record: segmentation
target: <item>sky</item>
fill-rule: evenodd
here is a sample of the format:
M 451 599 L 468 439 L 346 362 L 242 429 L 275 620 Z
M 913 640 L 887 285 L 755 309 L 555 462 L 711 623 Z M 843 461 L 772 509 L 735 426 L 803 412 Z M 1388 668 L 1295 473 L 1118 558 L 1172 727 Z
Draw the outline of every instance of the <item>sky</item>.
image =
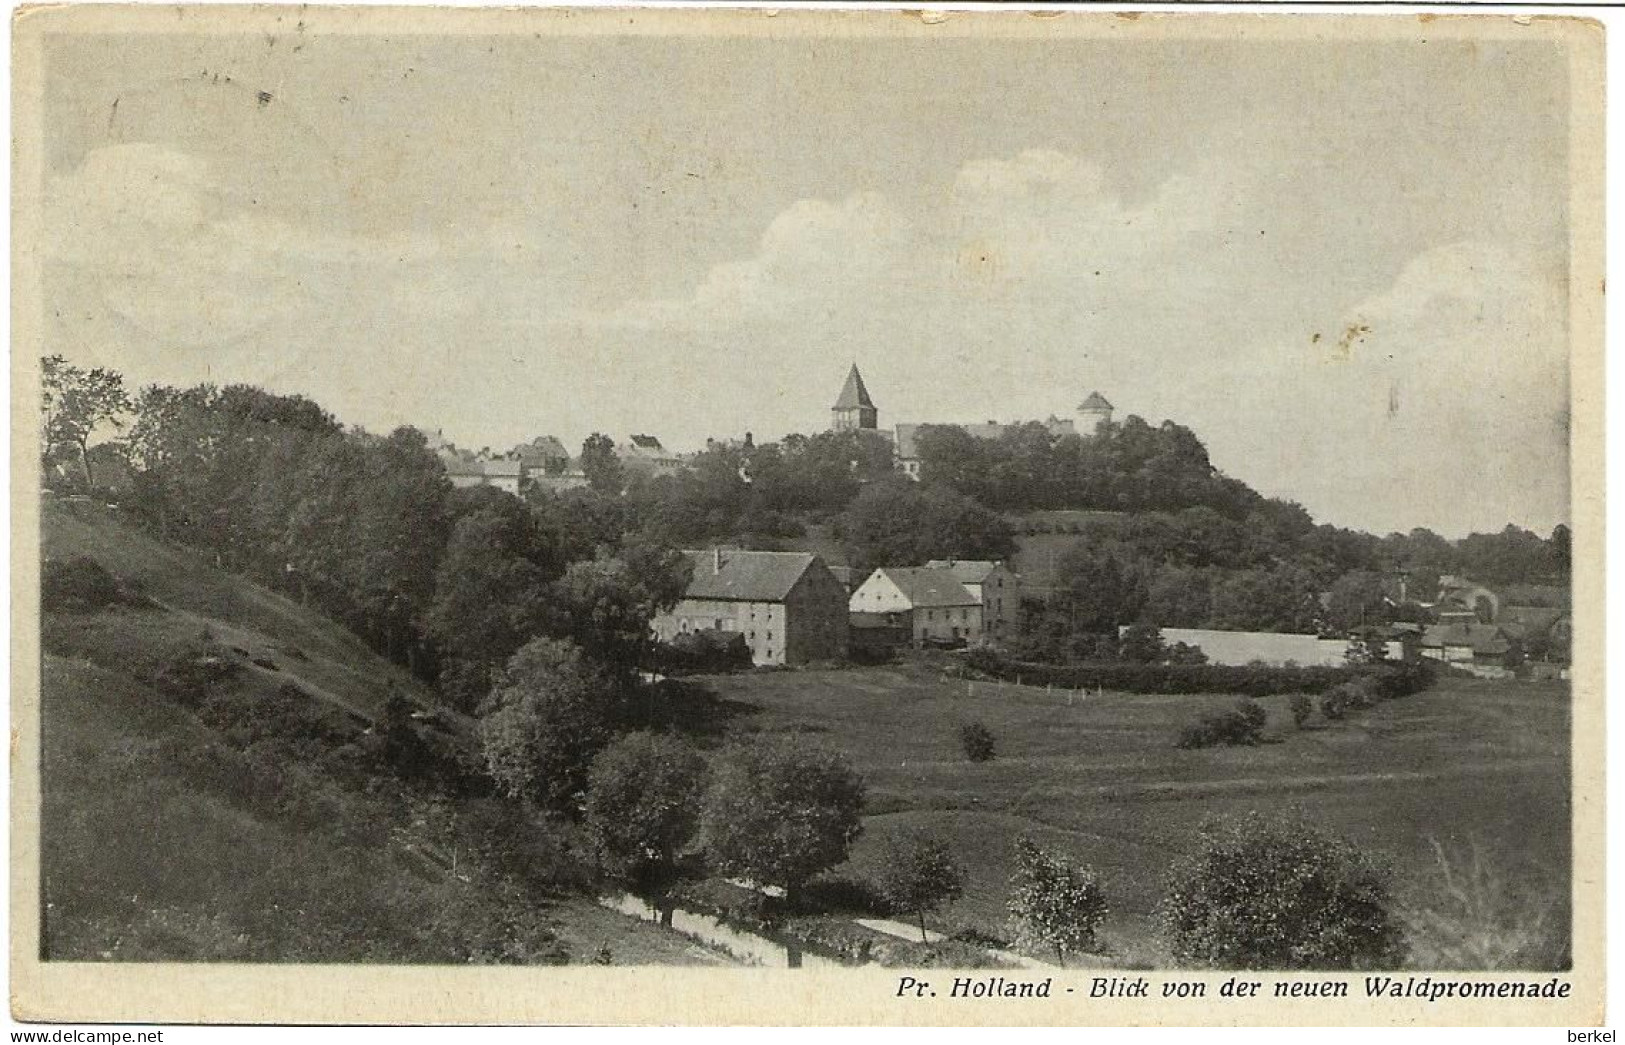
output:
M 1094 389 L 1126 414 L 1192 427 L 1219 468 L 1269 495 L 1300 501 L 1321 521 L 1383 533 L 1425 526 L 1452 537 L 1515 523 L 1545 533 L 1568 518 L 1568 103 L 1564 54 L 1554 42 L 1409 38 L 1377 41 L 1108 38 L 930 39 L 788 33 L 780 37 L 344 34 L 289 17 L 255 33 L 57 34 L 46 39 L 44 74 L 44 352 L 122 370 L 132 384 L 248 383 L 314 398 L 344 421 L 380 431 L 411 423 L 477 449 L 554 433 L 574 447 L 590 432 L 655 434 L 674 450 L 749 431 L 760 441 L 823 428 L 850 363 L 858 363 L 882 424 L 1066 417 Z

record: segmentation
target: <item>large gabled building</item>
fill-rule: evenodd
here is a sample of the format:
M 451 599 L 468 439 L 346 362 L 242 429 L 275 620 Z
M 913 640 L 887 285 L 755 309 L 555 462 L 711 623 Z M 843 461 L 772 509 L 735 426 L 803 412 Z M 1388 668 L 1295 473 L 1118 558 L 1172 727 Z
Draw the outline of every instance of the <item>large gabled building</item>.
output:
M 656 617 L 651 625 L 657 639 L 668 641 L 681 634 L 702 631 L 730 632 L 743 635 L 757 665 L 787 665 L 846 659 L 848 639 L 847 590 L 818 556 L 803 552 L 772 552 L 714 548 L 684 551 L 692 563 L 692 574 L 682 599 L 670 612 Z

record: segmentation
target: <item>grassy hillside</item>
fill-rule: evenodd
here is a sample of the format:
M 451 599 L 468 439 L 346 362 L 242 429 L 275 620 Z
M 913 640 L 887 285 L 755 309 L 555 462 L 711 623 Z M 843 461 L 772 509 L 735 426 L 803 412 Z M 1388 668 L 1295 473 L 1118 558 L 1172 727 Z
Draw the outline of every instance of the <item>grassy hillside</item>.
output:
M 1124 961 L 1161 963 L 1152 926 L 1169 864 L 1189 849 L 1204 817 L 1253 811 L 1298 811 L 1391 861 L 1408 905 L 1448 914 L 1433 839 L 1464 869 L 1477 845 L 1485 900 L 1513 920 L 1543 912 L 1552 924 L 1566 925 L 1570 859 L 1568 767 L 1569 701 L 1566 684 L 1447 680 L 1428 692 L 1379 705 L 1341 722 L 1293 726 L 1284 697 L 1265 699 L 1272 742 L 1255 748 L 1175 749 L 1176 729 L 1200 713 L 1233 704 L 1235 697 L 1107 694 L 1082 698 L 1036 688 L 947 680 L 917 666 L 858 670 L 757 673 L 709 680 L 736 710 L 733 731 L 802 731 L 848 753 L 866 777 L 870 794 L 866 831 L 844 876 L 870 876 L 888 834 L 919 827 L 948 840 L 970 874 L 964 897 L 944 913 L 945 924 L 1006 933 L 1005 902 L 1015 840 L 1023 834 L 1065 850 L 1101 872 L 1111 905 L 1106 942 Z M 961 752 L 955 727 L 970 718 L 986 722 L 998 741 L 996 760 L 972 764 Z M 1444 947 L 1496 941 L 1417 939 L 1418 961 L 1451 961 Z M 1480 935 L 1512 932 L 1512 927 L 1483 924 L 1449 930 Z
M 42 856 L 45 957 L 77 960 L 141 960 L 710 963 L 718 958 L 669 934 L 600 908 L 569 887 L 580 879 L 558 830 L 474 789 L 448 794 L 427 774 L 403 780 L 373 725 L 392 689 L 423 706 L 432 696 L 407 674 L 374 655 L 352 635 L 320 615 L 123 525 L 115 511 L 83 502 L 47 503 L 42 520 L 44 551 L 51 558 L 92 557 L 113 574 L 126 593 L 120 602 L 88 611 L 47 611 L 42 622 Z M 416 734 L 440 770 L 468 754 L 464 723 L 442 717 Z

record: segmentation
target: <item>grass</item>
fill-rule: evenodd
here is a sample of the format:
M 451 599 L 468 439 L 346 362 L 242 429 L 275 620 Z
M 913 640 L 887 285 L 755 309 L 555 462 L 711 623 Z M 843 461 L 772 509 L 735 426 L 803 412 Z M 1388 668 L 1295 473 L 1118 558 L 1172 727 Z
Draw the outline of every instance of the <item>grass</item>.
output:
M 570 886 L 580 874 L 560 830 L 495 799 L 447 795 L 393 777 L 369 753 L 366 729 L 392 687 L 425 704 L 428 690 L 320 615 L 132 530 L 101 507 L 47 505 L 42 522 L 49 555 L 90 555 L 154 602 L 87 613 L 50 613 L 42 623 L 41 750 L 42 956 L 65 960 L 320 962 L 531 963 L 586 962 L 604 953 L 617 964 L 710 964 L 722 960 L 704 948 L 600 907 Z M 202 649 L 235 667 L 214 677 L 198 701 L 183 700 L 163 685 L 163 668 L 196 657 Z M 307 737 L 282 736 L 290 723 L 320 727 Z M 281 718 L 255 721 L 280 696 Z
M 867 827 L 843 876 L 872 875 L 887 835 L 918 827 L 947 838 L 969 873 L 965 895 L 938 917 L 944 925 L 1006 933 L 1004 905 L 1016 838 L 1026 834 L 1096 867 L 1113 908 L 1103 933 L 1109 947 L 1126 963 L 1160 964 L 1153 926 L 1165 868 L 1189 847 L 1203 818 L 1256 810 L 1295 810 L 1389 859 L 1404 891 L 1426 890 L 1438 874 L 1432 838 L 1451 845 L 1477 839 L 1481 858 L 1530 894 L 1566 898 L 1569 883 L 1568 694 L 1566 684 L 1446 680 L 1428 692 L 1376 706 L 1335 724 L 1315 719 L 1302 731 L 1293 726 L 1285 695 L 1260 701 L 1269 713 L 1265 745 L 1185 751 L 1172 747 L 1177 728 L 1197 715 L 1233 704 L 1230 696 L 1089 695 L 943 678 L 917 666 L 748 674 L 710 679 L 719 694 L 750 712 L 732 719 L 735 731 L 802 731 L 846 752 L 868 781 Z M 965 759 L 956 726 L 970 718 L 984 721 L 997 738 L 998 758 L 983 764 Z M 1566 924 L 1565 908 L 1552 921 Z

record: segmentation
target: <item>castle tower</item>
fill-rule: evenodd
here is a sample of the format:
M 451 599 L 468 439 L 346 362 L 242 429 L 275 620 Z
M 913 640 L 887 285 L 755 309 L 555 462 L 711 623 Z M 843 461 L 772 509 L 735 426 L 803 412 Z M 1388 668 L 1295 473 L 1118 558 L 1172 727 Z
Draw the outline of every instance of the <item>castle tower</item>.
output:
M 1086 438 L 1095 435 L 1100 425 L 1111 423 L 1114 407 L 1098 391 L 1094 391 L 1078 406 L 1077 411 L 1079 419 L 1079 433 Z
M 855 362 L 851 368 L 837 400 L 832 409 L 832 429 L 836 431 L 859 429 L 877 429 L 878 411 L 868 393 Z

